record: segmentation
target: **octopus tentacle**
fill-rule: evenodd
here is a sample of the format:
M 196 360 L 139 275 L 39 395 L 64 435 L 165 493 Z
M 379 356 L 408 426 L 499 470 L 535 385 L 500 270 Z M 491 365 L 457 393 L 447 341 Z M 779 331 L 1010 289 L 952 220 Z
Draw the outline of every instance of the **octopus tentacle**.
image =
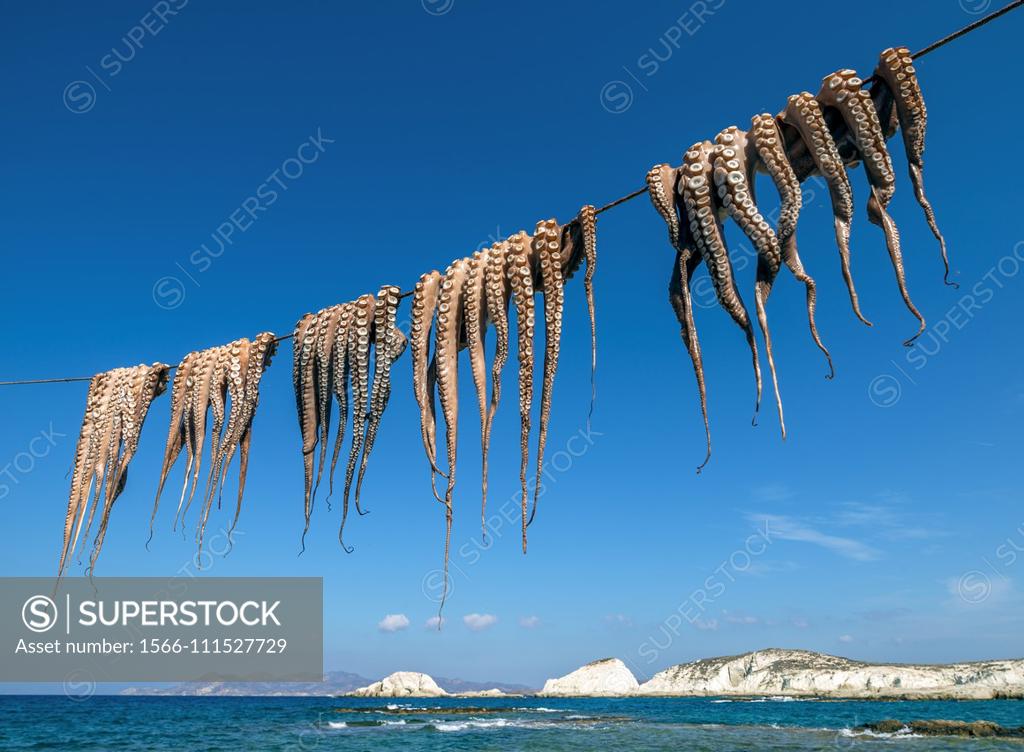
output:
M 482 473 L 481 488 L 482 497 L 481 510 L 481 523 L 482 535 L 486 540 L 486 508 L 488 472 L 486 451 L 488 436 L 487 372 L 485 350 L 485 340 L 487 317 L 485 278 L 490 249 L 475 252 L 466 262 L 466 281 L 464 287 L 464 321 L 465 339 L 469 354 L 472 376 L 477 397 L 481 428 Z
M 829 190 L 833 211 L 836 241 L 839 249 L 843 277 L 848 290 L 853 310 L 857 318 L 868 326 L 872 325 L 861 312 L 859 301 L 853 281 L 850 263 L 850 237 L 853 215 L 853 196 L 850 182 L 836 144 L 828 128 L 819 102 L 807 91 L 789 97 L 786 109 L 780 117 L 784 123 L 795 129 L 806 146 L 818 171 L 825 180 Z
M 796 228 L 802 205 L 802 194 L 799 181 L 787 157 L 782 136 L 774 117 L 766 113 L 754 115 L 748 137 L 748 152 L 747 159 L 750 166 L 748 173 L 752 196 L 754 191 L 752 175 L 755 166 L 762 167 L 771 178 L 780 196 L 780 208 L 777 223 L 776 233 L 781 249 L 783 262 L 797 280 L 804 284 L 806 291 L 806 303 L 810 331 L 815 343 L 825 356 L 830 370 L 826 378 L 834 378 L 834 369 L 830 354 L 820 338 L 815 320 L 816 298 L 816 284 L 804 268 L 797 249 Z
M 200 521 L 197 527 L 196 541 L 201 550 L 204 531 L 215 496 L 221 499 L 226 472 L 235 453 L 242 429 L 245 395 L 245 384 L 250 361 L 251 344 L 248 339 L 243 338 L 228 344 L 230 358 L 228 370 L 227 383 L 230 406 L 225 429 L 220 445 L 220 453 L 211 463 L 210 491 L 205 501 Z
M 355 492 L 355 502 L 358 508 L 361 489 L 369 457 L 372 451 L 383 415 L 389 401 L 391 392 L 391 371 L 394 362 L 404 349 L 404 337 L 396 325 L 400 291 L 399 287 L 392 285 L 385 285 L 380 288 L 377 297 L 374 321 L 374 368 L 373 381 L 370 397 L 370 416 L 366 431 L 366 437 Z
M 436 310 L 442 275 L 435 270 L 421 276 L 414 289 L 412 304 L 412 315 L 410 343 L 414 393 L 420 412 L 421 436 L 431 470 L 431 482 L 435 498 L 444 503 L 436 488 L 436 475 L 445 475 L 437 466 L 435 389 L 436 370 L 433 360 L 429 355 L 431 327 Z
M 446 522 L 444 557 L 444 590 L 441 601 L 442 609 L 447 591 L 447 581 L 453 509 L 453 496 L 456 479 L 458 396 L 457 372 L 459 340 L 463 317 L 464 292 L 467 276 L 468 259 L 461 259 L 452 263 L 446 271 L 441 284 L 437 310 L 435 349 L 437 364 L 437 380 L 442 412 L 446 426 L 446 443 L 448 466 L 447 487 L 444 499 Z
M 484 493 L 481 510 L 482 521 L 486 519 L 486 486 L 488 474 L 488 460 L 491 432 L 501 394 L 501 375 L 509 356 L 509 327 L 508 310 L 511 293 L 511 286 L 507 271 L 509 248 L 509 241 L 500 241 L 491 247 L 486 256 L 483 269 L 486 312 L 488 320 L 493 323 L 495 331 L 495 352 L 491 370 L 491 395 L 482 442 Z
M 863 83 L 854 70 L 844 69 L 824 78 L 817 99 L 824 107 L 833 107 L 839 112 L 847 126 L 853 145 L 861 157 L 871 190 L 867 207 L 869 220 L 883 229 L 887 247 L 904 303 L 919 322 L 918 332 L 903 343 L 908 346 L 925 330 L 925 320 L 912 301 L 907 289 L 898 230 L 887 209 L 895 190 L 895 177 L 891 157 L 886 146 L 883 130 L 869 93 L 862 88 Z
M 545 334 L 545 346 L 537 456 L 537 476 L 530 516 L 527 525 L 531 524 L 536 512 L 541 484 L 539 480 L 543 472 L 543 464 L 550 418 L 554 379 L 557 371 L 564 304 L 564 282 L 562 272 L 562 260 L 560 252 L 560 229 L 554 219 L 539 222 L 532 242 L 532 251 L 540 270 L 542 291 L 544 298 Z
M 61 551 L 58 568 L 58 578 L 62 574 L 67 559 L 72 547 L 72 531 L 82 509 L 83 485 L 87 477 L 91 480 L 89 472 L 89 451 L 92 444 L 92 434 L 96 429 L 96 419 L 100 393 L 103 391 L 107 374 L 98 374 L 91 379 L 86 400 L 86 408 L 76 445 L 68 507 L 66 515 Z
M 924 211 L 928 225 L 940 245 L 942 259 L 944 266 L 944 283 L 957 288 L 958 283 L 949 281 L 950 273 L 946 242 L 936 223 L 934 211 L 926 196 L 923 181 L 923 157 L 927 115 L 927 111 L 910 52 L 906 47 L 888 48 L 882 52 L 873 76 L 885 85 L 894 99 L 895 114 L 900 126 L 911 179 L 917 201 Z
M 329 474 L 329 499 L 333 493 L 334 487 L 333 483 L 335 471 L 342 446 L 348 417 L 348 390 L 350 371 L 350 361 L 348 344 L 349 332 L 354 314 L 354 303 L 346 303 L 341 305 L 339 320 L 334 339 L 334 355 L 332 388 L 339 407 L 339 417 Z
M 597 349 L 596 334 L 596 322 L 593 281 L 597 261 L 596 244 L 596 209 L 589 204 L 581 208 L 575 220 L 562 228 L 562 257 L 563 283 L 571 279 L 585 259 L 587 264 L 584 280 L 584 287 L 590 321 L 592 352 L 591 375 L 591 401 L 588 416 L 588 428 L 592 418 L 596 397 L 596 353 Z
M 706 388 L 700 346 L 693 316 L 693 307 L 689 288 L 693 273 L 701 263 L 700 254 L 688 248 L 681 252 L 677 252 L 669 287 L 669 299 L 681 328 L 681 337 L 691 358 L 698 386 L 701 409 L 706 435 L 706 455 L 703 461 L 697 468 L 698 475 L 710 460 L 712 449 L 708 413 Z
M 209 407 L 213 400 L 213 393 L 220 390 L 214 386 L 214 379 L 221 361 L 223 348 L 217 347 L 204 352 L 200 374 L 194 389 L 194 407 L 190 434 L 194 437 L 193 454 L 195 458 L 191 483 L 191 490 L 182 515 L 187 514 L 195 494 L 201 469 L 206 432 L 206 421 Z
M 237 431 L 238 435 L 237 441 L 234 435 L 228 436 L 228 442 L 237 443 L 240 462 L 236 508 L 232 523 L 229 529 L 229 533 L 233 531 L 239 518 L 246 478 L 252 432 L 252 424 L 259 398 L 259 388 L 264 372 L 269 365 L 277 349 L 276 336 L 271 332 L 263 332 L 256 336 L 250 346 L 250 353 L 245 382 L 244 399 L 241 418 Z M 230 455 L 226 461 L 230 463 Z
M 314 370 L 316 350 L 316 335 L 318 330 L 320 314 L 312 314 L 306 313 L 296 325 L 293 337 L 293 376 L 300 429 L 304 475 L 304 502 L 305 522 L 303 540 L 308 529 L 313 507 L 313 483 L 314 453 L 319 433 L 318 414 L 314 376 Z
M 172 384 L 171 395 L 170 424 L 157 491 L 151 516 L 149 541 L 147 539 L 147 546 L 153 535 L 153 529 L 160 496 L 170 470 L 180 454 L 185 442 L 185 429 L 184 416 L 189 398 L 191 369 L 199 352 L 190 352 L 182 360 L 177 367 Z
M 750 320 L 734 281 L 731 263 L 710 186 L 713 175 L 711 161 L 712 145 L 706 141 L 695 144 L 686 153 L 677 189 L 681 193 L 689 223 L 689 228 L 695 244 L 708 268 L 719 302 L 745 334 L 752 358 L 754 368 L 756 385 L 755 420 L 760 404 L 762 387 L 761 374 L 756 342 Z
M 777 236 L 757 208 L 754 198 L 752 182 L 747 177 L 749 166 L 746 159 L 747 133 L 731 125 L 717 135 L 711 158 L 714 171 L 713 176 L 719 203 L 754 245 L 758 258 L 755 288 L 755 302 L 757 318 L 765 341 L 766 354 L 771 374 L 783 440 L 786 435 L 784 416 L 765 306 L 781 265 L 782 252 Z
M 340 315 L 340 306 L 332 306 L 319 313 L 319 323 L 314 344 L 313 367 L 315 378 L 314 388 L 317 416 L 317 433 L 316 442 L 319 449 L 316 478 L 313 485 L 310 504 L 311 508 L 315 505 L 315 496 L 319 487 L 326 460 L 329 437 L 332 403 L 333 361 L 334 337 Z
M 649 197 L 653 206 L 666 223 L 670 241 L 676 252 L 669 288 L 669 299 L 680 325 L 680 332 L 693 366 L 699 391 L 700 403 L 706 434 L 707 453 L 697 470 L 699 474 L 711 458 L 711 440 L 707 404 L 706 387 L 701 352 L 693 315 L 693 308 L 690 293 L 690 281 L 694 272 L 701 262 L 701 257 L 687 231 L 684 239 L 681 229 L 676 204 L 678 194 L 676 190 L 680 170 L 665 164 L 657 164 L 649 170 L 646 177 Z
M 352 443 L 345 478 L 343 507 L 347 510 L 348 502 L 355 475 L 356 466 L 363 450 L 367 420 L 369 395 L 369 358 L 370 332 L 376 304 L 374 296 L 368 294 L 359 297 L 354 304 L 354 317 L 349 330 L 349 354 L 351 369 L 352 393 Z M 364 514 L 356 499 L 356 509 L 359 514 Z
M 527 546 L 527 474 L 533 393 L 534 354 L 533 349 L 535 310 L 533 272 L 529 256 L 526 250 L 530 240 L 529 236 L 522 232 L 509 238 L 507 274 L 511 284 L 512 296 L 516 307 L 519 369 L 519 393 L 521 428 L 520 436 L 521 462 L 520 466 L 522 529 L 522 547 L 525 554 Z

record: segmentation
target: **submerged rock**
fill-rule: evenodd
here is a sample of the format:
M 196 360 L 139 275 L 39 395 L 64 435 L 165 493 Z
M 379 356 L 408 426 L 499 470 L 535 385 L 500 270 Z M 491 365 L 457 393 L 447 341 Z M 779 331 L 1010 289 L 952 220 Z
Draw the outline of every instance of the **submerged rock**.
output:
M 440 697 L 449 695 L 428 675 L 415 672 L 399 671 L 367 686 L 355 690 L 350 694 L 354 696 L 367 697 Z
M 637 680 L 621 660 L 614 658 L 606 658 L 586 665 L 560 678 L 548 680 L 540 692 L 540 696 L 619 696 L 633 694 L 639 687 Z
M 815 652 L 798 650 L 768 649 L 741 655 L 700 660 L 667 668 L 639 687 L 638 694 L 678 696 L 771 696 L 882 699 L 896 698 L 969 699 L 1024 698 L 1024 660 L 1002 660 L 941 665 L 916 664 L 871 664 Z
M 1008 728 L 995 723 L 984 721 L 967 722 L 943 720 L 922 720 L 905 723 L 894 720 L 886 720 L 875 723 L 871 723 L 855 728 L 854 732 L 867 732 L 875 734 L 896 735 L 951 736 L 981 738 L 997 737 L 1006 738 L 1024 738 L 1024 727 Z

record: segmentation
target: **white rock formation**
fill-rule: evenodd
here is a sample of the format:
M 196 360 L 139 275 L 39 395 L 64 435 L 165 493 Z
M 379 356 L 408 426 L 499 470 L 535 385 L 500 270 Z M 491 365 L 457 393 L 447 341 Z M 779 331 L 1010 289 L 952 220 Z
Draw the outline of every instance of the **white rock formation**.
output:
M 387 697 L 391 698 L 410 697 L 446 697 L 448 693 L 441 689 L 429 675 L 415 672 L 399 671 L 392 674 L 379 681 L 355 690 L 350 694 L 354 696 L 367 697 Z
M 460 692 L 455 696 L 464 698 L 485 697 L 508 697 L 512 696 L 497 688 L 492 688 L 485 690 L 479 690 Z
M 540 694 L 542 696 L 619 696 L 633 694 L 639 687 L 637 680 L 621 660 L 614 658 L 606 658 L 586 665 L 560 678 L 547 680 Z
M 871 664 L 808 651 L 768 649 L 736 656 L 705 659 L 668 668 L 640 686 L 637 694 L 681 696 L 808 696 L 873 699 L 902 697 L 916 698 L 987 699 L 997 697 L 1024 697 L 1024 660 L 1001 660 L 943 665 Z

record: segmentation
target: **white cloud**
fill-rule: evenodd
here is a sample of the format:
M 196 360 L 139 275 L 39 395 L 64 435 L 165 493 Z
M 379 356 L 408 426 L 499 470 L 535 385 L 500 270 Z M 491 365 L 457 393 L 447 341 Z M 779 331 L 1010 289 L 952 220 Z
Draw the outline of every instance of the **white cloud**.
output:
M 804 542 L 819 546 L 845 557 L 861 561 L 871 561 L 879 558 L 880 552 L 867 544 L 852 538 L 837 536 L 823 532 L 795 518 L 785 516 L 756 514 L 748 516 L 750 519 L 766 525 L 768 532 L 768 538 Z
M 444 618 L 436 615 L 427 619 L 424 626 L 428 629 L 432 629 L 436 630 L 443 626 L 445 622 Z
M 723 611 L 723 619 L 728 623 L 746 625 L 754 625 L 760 623 L 759 617 L 726 611 Z
M 540 618 L 534 615 L 519 617 L 519 625 L 524 628 L 531 629 L 538 627 L 540 624 Z
M 377 625 L 379 630 L 383 632 L 395 632 L 403 630 L 409 627 L 410 623 L 409 618 L 404 614 L 387 614 Z
M 464 624 L 470 629 L 474 631 L 480 631 L 488 628 L 492 626 L 498 621 L 497 617 L 491 614 L 485 614 L 471 613 L 463 617 Z
M 796 617 L 791 620 L 792 627 L 793 626 L 800 629 L 804 629 L 809 627 L 809 623 L 807 619 L 800 617 Z
M 845 634 L 838 637 L 839 642 L 848 644 L 853 642 L 854 638 L 849 634 Z
M 633 621 L 629 616 L 619 613 L 614 614 L 609 614 L 604 617 L 605 623 L 614 628 L 631 628 L 633 625 Z
M 719 626 L 718 620 L 713 618 L 706 620 L 697 617 L 692 623 L 699 631 L 717 631 Z

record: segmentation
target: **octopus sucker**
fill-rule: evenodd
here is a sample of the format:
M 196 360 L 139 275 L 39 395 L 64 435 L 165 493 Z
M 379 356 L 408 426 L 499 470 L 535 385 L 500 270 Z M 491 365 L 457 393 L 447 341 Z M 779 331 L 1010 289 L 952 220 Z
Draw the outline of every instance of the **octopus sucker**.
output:
M 137 449 L 142 427 L 152 401 L 165 391 L 170 367 L 161 363 L 112 370 L 92 377 L 86 399 L 86 409 L 76 446 L 71 485 L 57 576 L 62 576 L 84 530 L 87 539 L 97 509 L 101 509 L 98 527 L 89 558 L 88 570 L 91 574 L 103 545 L 111 511 L 114 503 L 126 485 L 128 468 Z
M 350 493 L 354 480 L 356 467 L 365 446 L 365 435 L 368 416 L 370 379 L 369 364 L 369 354 L 371 330 L 376 306 L 376 300 L 373 295 L 367 294 L 358 298 L 354 303 L 354 315 L 348 337 L 352 390 L 352 441 L 348 464 L 346 470 L 343 506 L 347 509 Z M 356 498 L 356 509 L 359 514 L 364 514 Z
M 435 498 L 443 504 L 443 498 L 437 493 L 435 475 L 445 475 L 437 466 L 435 387 L 436 381 L 436 364 L 430 356 L 430 335 L 440 290 L 442 275 L 435 270 L 421 276 L 413 291 L 410 342 L 414 395 L 420 411 L 421 436 L 431 470 L 431 482 Z
M 532 255 L 540 271 L 540 284 L 544 299 L 543 309 L 545 318 L 545 347 L 543 369 L 537 457 L 537 474 L 531 510 L 527 525 L 531 524 L 536 513 L 541 485 L 539 480 L 543 473 L 543 464 L 550 418 L 554 379 L 557 371 L 564 306 L 564 286 L 560 236 L 561 231 L 556 221 L 552 219 L 539 222 L 532 240 Z
M 512 295 L 516 308 L 519 370 L 520 436 L 521 461 L 520 466 L 522 529 L 522 547 L 525 554 L 527 546 L 527 473 L 529 454 L 529 439 L 531 428 L 531 410 L 533 398 L 533 383 L 534 355 L 533 346 L 535 319 L 535 308 L 533 270 L 527 250 L 530 242 L 529 236 L 522 232 L 509 238 L 507 273 L 511 285 Z
M 448 267 L 441 282 L 438 298 L 435 343 L 437 382 L 442 412 L 446 426 L 446 445 L 448 469 L 446 490 L 444 500 L 446 515 L 446 525 L 444 555 L 444 592 L 442 596 L 442 608 L 447 590 L 447 578 L 453 510 L 453 494 L 456 481 L 458 398 L 458 352 L 464 312 L 464 298 L 468 267 L 468 259 L 459 259 Z
M 482 535 L 486 540 L 486 508 L 488 472 L 486 451 L 488 438 L 487 369 L 485 349 L 485 339 L 487 319 L 486 282 L 486 270 L 491 249 L 476 252 L 466 260 L 466 279 L 464 287 L 463 328 L 470 361 L 472 375 L 477 398 L 481 429 L 482 473 L 481 478 L 481 523 Z
M 508 258 L 510 245 L 507 240 L 493 244 L 482 261 L 484 280 L 485 305 L 488 320 L 493 324 L 495 332 L 495 352 L 491 370 L 491 396 L 487 414 L 482 445 L 484 495 L 482 500 L 481 515 L 486 530 L 486 488 L 488 473 L 488 460 L 491 432 L 501 394 L 501 376 L 508 359 L 510 330 L 509 326 L 508 311 L 511 294 L 511 284 L 507 274 Z
M 849 135 L 863 164 L 871 190 L 867 208 L 869 220 L 883 229 L 887 247 L 904 303 L 919 322 L 918 332 L 903 343 L 908 346 L 925 330 L 925 320 L 911 300 L 907 288 L 899 232 L 887 209 L 895 190 L 895 177 L 891 157 L 886 146 L 884 133 L 870 95 L 862 86 L 863 82 L 853 70 L 845 69 L 825 77 L 817 98 L 823 107 L 834 107 L 840 114 L 847 127 Z
M 669 300 L 679 322 L 681 337 L 689 355 L 695 372 L 706 436 L 706 456 L 696 470 L 699 474 L 711 458 L 711 439 L 708 415 L 706 388 L 701 352 L 693 315 L 693 308 L 690 293 L 690 281 L 694 272 L 701 262 L 701 256 L 694 246 L 687 230 L 685 241 L 682 233 L 676 203 L 678 196 L 676 188 L 680 170 L 665 164 L 658 164 L 649 170 L 646 177 L 649 198 L 655 209 L 666 223 L 670 242 L 676 253 L 669 285 Z
M 807 91 L 789 97 L 786 108 L 780 117 L 783 122 L 797 131 L 810 154 L 816 168 L 828 185 L 834 218 L 835 234 L 840 256 L 842 273 L 856 317 L 866 325 L 873 326 L 862 313 L 852 277 L 850 257 L 850 236 L 854 209 L 852 188 L 841 156 L 827 125 L 819 102 Z
M 383 285 L 377 294 L 373 327 L 374 365 L 373 380 L 370 395 L 370 412 L 360 466 L 355 489 L 355 504 L 359 507 L 362 484 L 365 476 L 368 460 L 374 446 L 381 422 L 391 395 L 391 372 L 394 361 L 401 355 L 406 346 L 406 338 L 397 327 L 397 311 L 401 289 L 393 285 Z
M 751 186 L 751 197 L 754 195 L 753 175 L 755 168 L 761 168 L 770 176 L 780 196 L 780 207 L 777 221 L 776 232 L 782 255 L 782 261 L 797 280 L 804 284 L 806 291 L 806 305 L 810 330 L 814 342 L 825 356 L 829 367 L 828 379 L 834 378 L 834 368 L 830 354 L 820 338 L 815 320 L 816 298 L 816 284 L 804 268 L 797 249 L 796 229 L 802 205 L 802 195 L 800 183 L 786 153 L 782 134 L 774 117 L 766 112 L 753 116 L 748 137 L 748 180 Z
M 946 242 L 936 223 L 934 211 L 926 196 L 923 181 L 923 157 L 927 117 L 927 110 L 909 49 L 904 47 L 886 49 L 881 54 L 873 76 L 889 90 L 894 102 L 895 116 L 899 123 L 910 175 L 916 199 L 923 210 L 930 229 L 939 243 L 944 267 L 944 283 L 957 288 L 958 283 L 949 281 L 950 273 Z
M 777 236 L 756 206 L 753 181 L 747 177 L 752 174 L 752 167 L 747 160 L 748 141 L 746 132 L 731 125 L 717 135 L 711 157 L 713 176 L 718 202 L 749 239 L 757 252 L 757 270 L 755 286 L 755 308 L 760 328 L 765 341 L 766 354 L 771 374 L 783 440 L 786 434 L 783 410 L 774 360 L 772 344 L 765 306 L 781 265 L 782 252 Z
M 729 314 L 740 328 L 744 331 L 751 354 L 756 381 L 755 423 L 760 404 L 762 389 L 762 381 L 756 341 L 752 325 L 734 280 L 732 267 L 718 215 L 719 207 L 711 190 L 714 172 L 712 161 L 713 145 L 707 141 L 696 143 L 686 152 L 677 187 L 681 194 L 691 236 L 709 271 L 719 303 Z

